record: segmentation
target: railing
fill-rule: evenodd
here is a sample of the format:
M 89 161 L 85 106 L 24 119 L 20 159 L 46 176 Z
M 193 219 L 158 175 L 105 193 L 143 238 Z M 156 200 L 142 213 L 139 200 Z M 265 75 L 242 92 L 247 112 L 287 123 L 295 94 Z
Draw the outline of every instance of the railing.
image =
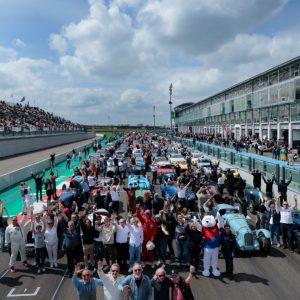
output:
M 195 145 L 192 139 L 181 138 L 179 137 L 175 137 L 175 140 L 181 143 L 183 143 L 200 151 L 206 154 L 221 160 L 231 165 L 247 172 L 251 172 L 253 170 L 258 169 L 262 170 L 267 178 L 271 178 L 273 171 L 277 179 L 282 178 L 287 180 L 290 176 L 290 171 L 292 175 L 292 181 L 288 187 L 291 191 L 299 193 L 300 189 L 300 166 L 292 167 L 294 166 L 288 166 L 287 162 L 276 160 L 271 158 L 250 153 L 242 152 L 238 152 L 232 149 L 219 146 L 212 144 L 201 142 L 195 142 Z
M 10 126 L 0 126 L 0 136 L 16 136 L 37 135 L 57 134 L 62 133 L 73 133 L 86 132 L 86 128 L 83 127 L 79 128 L 58 128 L 44 127 L 44 128 L 32 126 L 28 127 Z

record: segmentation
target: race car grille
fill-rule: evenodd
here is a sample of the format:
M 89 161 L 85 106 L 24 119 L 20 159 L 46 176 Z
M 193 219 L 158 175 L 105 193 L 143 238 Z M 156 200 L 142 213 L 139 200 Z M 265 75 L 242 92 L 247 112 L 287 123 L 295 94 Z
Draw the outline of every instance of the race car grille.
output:
M 245 245 L 248 246 L 253 245 L 253 235 L 250 233 L 246 233 L 244 236 Z

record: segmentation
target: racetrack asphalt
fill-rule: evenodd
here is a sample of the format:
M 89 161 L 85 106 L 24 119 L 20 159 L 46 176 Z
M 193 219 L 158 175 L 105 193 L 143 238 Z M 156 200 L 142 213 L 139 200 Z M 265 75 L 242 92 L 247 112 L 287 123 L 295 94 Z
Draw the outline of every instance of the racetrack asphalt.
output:
M 300 255 L 289 251 L 277 248 L 272 248 L 268 256 L 257 253 L 242 254 L 234 258 L 234 271 L 235 275 L 232 281 L 225 277 L 213 278 L 214 277 L 206 278 L 200 275 L 196 278 L 192 279 L 191 286 L 195 299 L 218 299 L 267 300 L 282 299 L 295 300 L 300 298 Z M 66 269 L 66 258 L 59 259 L 59 267 L 54 269 L 47 268 L 46 272 L 38 275 L 34 266 L 27 268 L 20 266 L 20 262 L 17 263 L 17 273 L 9 273 L 8 268 L 9 254 L 6 252 L 0 254 L 0 300 L 14 299 L 19 300 L 29 299 L 44 300 L 73 300 L 77 299 L 75 289 L 70 279 L 63 276 Z M 166 266 L 167 274 L 178 267 L 177 262 Z M 125 193 L 121 193 L 121 199 L 123 203 L 123 214 L 127 211 L 126 206 L 126 197 Z M 225 265 L 224 260 L 220 257 L 219 262 L 220 272 L 225 271 Z M 153 275 L 153 271 L 148 265 L 145 269 L 145 273 L 151 276 Z M 97 299 L 103 299 L 103 292 L 101 287 L 98 291 Z M 186 269 L 180 269 L 182 276 L 187 276 Z M 122 273 L 127 275 L 127 269 Z M 49 156 L 49 148 L 46 155 Z M 71 150 L 71 147 L 64 146 Z M 160 189 L 157 184 L 156 189 Z

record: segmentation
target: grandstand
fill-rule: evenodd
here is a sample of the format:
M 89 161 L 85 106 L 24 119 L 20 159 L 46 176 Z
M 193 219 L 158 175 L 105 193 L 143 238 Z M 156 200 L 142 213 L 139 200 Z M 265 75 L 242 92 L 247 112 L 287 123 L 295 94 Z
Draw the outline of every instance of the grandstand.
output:
M 31 134 L 57 133 L 72 132 L 80 132 L 85 131 L 85 128 L 81 125 L 77 123 L 74 123 L 61 117 L 53 115 L 53 113 L 47 112 L 40 108 L 35 106 L 31 106 L 28 104 L 23 105 L 19 103 L 11 103 L 3 101 L 0 101 L 0 135 L 15 135 L 20 134 L 24 135 Z

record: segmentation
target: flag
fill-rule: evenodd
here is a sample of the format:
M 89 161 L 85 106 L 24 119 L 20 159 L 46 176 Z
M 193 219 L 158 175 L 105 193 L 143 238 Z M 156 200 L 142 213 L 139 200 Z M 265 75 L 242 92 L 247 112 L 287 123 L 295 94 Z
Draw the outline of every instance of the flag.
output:
M 24 102 L 25 100 L 25 96 L 23 96 L 23 97 L 20 101 L 20 102 Z

